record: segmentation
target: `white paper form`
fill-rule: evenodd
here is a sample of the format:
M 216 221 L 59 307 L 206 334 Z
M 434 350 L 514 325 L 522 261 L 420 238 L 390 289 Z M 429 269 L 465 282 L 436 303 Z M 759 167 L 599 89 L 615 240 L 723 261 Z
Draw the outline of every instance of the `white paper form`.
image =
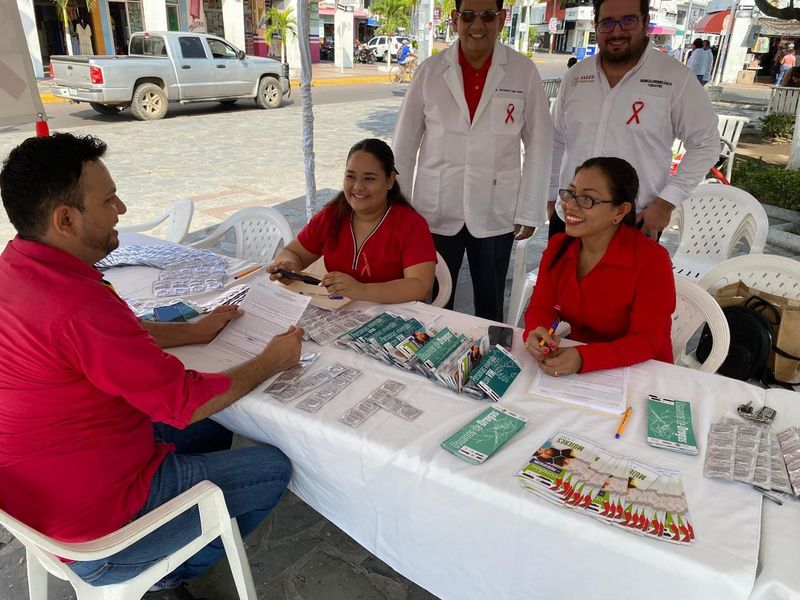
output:
M 255 281 L 240 306 L 244 312 L 243 316 L 229 323 L 217 337 L 204 348 L 204 353 L 212 356 L 223 365 L 234 366 L 257 355 L 274 336 L 284 332 L 292 325 L 296 325 L 310 301 L 310 297 L 300 295 L 273 285 L 265 276 Z
M 594 371 L 594 372 L 555 377 L 546 374 L 540 369 L 527 393 L 540 397 L 564 402 L 585 408 L 619 416 L 626 410 L 626 392 L 630 369 L 625 367 L 616 369 Z

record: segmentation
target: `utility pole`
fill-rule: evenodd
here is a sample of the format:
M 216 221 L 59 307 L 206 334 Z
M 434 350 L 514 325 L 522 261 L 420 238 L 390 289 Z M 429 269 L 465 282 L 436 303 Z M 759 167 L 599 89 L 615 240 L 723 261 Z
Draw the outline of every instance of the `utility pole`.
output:
M 730 40 L 736 15 L 739 5 L 739 0 L 733 0 L 727 24 L 725 37 L 724 37 L 722 46 L 720 47 L 719 54 L 715 71 L 714 84 L 719 85 L 722 81 L 725 66 L 727 62 L 727 58 L 730 48 Z

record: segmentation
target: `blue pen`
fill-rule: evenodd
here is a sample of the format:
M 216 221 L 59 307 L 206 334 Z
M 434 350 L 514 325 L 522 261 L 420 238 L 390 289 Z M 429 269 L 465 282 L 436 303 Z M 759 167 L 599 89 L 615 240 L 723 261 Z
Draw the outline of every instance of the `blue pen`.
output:
M 297 292 L 301 295 L 318 296 L 326 296 L 326 294 L 320 294 L 304 292 L 302 291 Z M 327 295 L 328 298 L 334 300 L 339 300 L 344 299 L 344 297 L 340 295 L 336 296 L 331 295 Z
M 556 312 L 556 318 L 549 328 L 548 333 L 549 335 L 553 335 L 558 327 L 560 323 L 560 312 L 561 308 L 560 305 L 555 305 L 554 309 Z M 539 346 L 541 347 L 545 346 L 546 342 L 543 337 L 540 341 Z

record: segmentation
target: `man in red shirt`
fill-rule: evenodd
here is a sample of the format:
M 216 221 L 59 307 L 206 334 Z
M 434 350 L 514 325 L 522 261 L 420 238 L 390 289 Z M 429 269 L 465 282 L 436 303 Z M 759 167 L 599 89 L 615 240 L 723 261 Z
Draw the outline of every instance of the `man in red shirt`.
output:
M 219 310 L 195 322 L 180 324 L 140 323 L 93 266 L 118 246 L 117 220 L 127 211 L 102 160 L 107 145 L 95 138 L 58 134 L 28 139 L 10 153 L 0 173 L 0 192 L 7 213 L 18 234 L 0 255 L 0 409 L 0 507 L 45 534 L 61 541 L 82 542 L 110 533 L 205 479 L 219 485 L 244 537 L 266 517 L 285 491 L 292 471 L 288 459 L 277 449 L 269 446 L 230 450 L 231 433 L 206 418 L 233 403 L 262 381 L 298 362 L 302 330 L 294 329 L 274 338 L 258 356 L 224 373 L 210 374 L 186 370 L 180 361 L 161 348 L 210 341 L 239 311 L 235 309 Z M 106 585 L 131 578 L 200 533 L 197 511 L 184 514 L 124 551 L 105 560 L 70 564 L 79 576 L 94 585 Z M 224 552 L 218 539 L 174 571 L 151 592 L 153 598 L 187 598 L 182 582 L 208 570 Z

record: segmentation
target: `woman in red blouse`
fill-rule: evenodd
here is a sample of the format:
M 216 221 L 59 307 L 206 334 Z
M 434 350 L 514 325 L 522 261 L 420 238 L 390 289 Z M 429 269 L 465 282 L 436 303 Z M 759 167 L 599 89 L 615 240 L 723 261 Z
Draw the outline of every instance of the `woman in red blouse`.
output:
M 627 366 L 651 359 L 673 362 L 671 342 L 671 316 L 675 309 L 675 286 L 670 257 L 664 248 L 637 229 L 634 205 L 639 186 L 636 172 L 628 162 L 616 157 L 591 158 L 580 166 L 568 188 L 559 191 L 559 209 L 563 211 L 566 233 L 552 237 L 542 257 L 536 285 L 525 317 L 526 348 L 538 361 L 545 372 L 554 376 Z M 571 325 L 571 337 L 587 345 L 560 349 L 558 337 L 548 333 L 548 327 L 559 317 Z
M 426 299 L 432 290 L 435 275 L 436 253 L 434 242 L 425 219 L 412 208 L 401 192 L 397 181 L 393 153 L 386 143 L 377 139 L 366 139 L 354 144 L 348 155 L 342 191 L 315 216 L 293 241 L 278 253 L 274 262 L 267 269 L 272 280 L 282 279 L 278 269 L 300 272 L 323 255 L 327 273 L 321 282 L 329 294 L 387 304 Z

